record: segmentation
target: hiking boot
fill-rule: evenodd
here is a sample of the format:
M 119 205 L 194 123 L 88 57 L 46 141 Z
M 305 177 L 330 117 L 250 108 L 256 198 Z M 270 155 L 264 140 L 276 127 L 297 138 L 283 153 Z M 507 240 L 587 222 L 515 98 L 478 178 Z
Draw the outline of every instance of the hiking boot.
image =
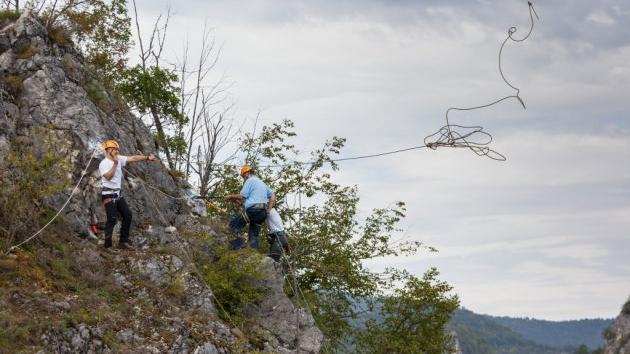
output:
M 117 247 L 120 249 L 126 250 L 130 250 L 134 249 L 129 244 L 128 242 L 119 242 Z

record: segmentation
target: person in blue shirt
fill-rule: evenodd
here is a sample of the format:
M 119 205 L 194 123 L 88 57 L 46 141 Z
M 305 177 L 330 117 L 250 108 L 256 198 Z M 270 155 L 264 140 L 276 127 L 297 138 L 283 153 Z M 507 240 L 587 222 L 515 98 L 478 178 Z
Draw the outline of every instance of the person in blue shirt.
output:
M 231 220 L 229 225 L 230 229 L 236 238 L 231 242 L 231 249 L 239 249 L 243 247 L 244 242 L 241 236 L 242 228 L 249 222 L 248 239 L 248 246 L 255 249 L 259 247 L 258 237 L 261 230 L 261 226 L 265 221 L 269 211 L 272 209 L 275 203 L 275 195 L 269 187 L 256 176 L 251 166 L 245 165 L 240 170 L 240 175 L 244 180 L 244 184 L 239 194 L 226 195 L 225 199 L 229 201 L 235 202 L 243 206 L 243 212 L 235 215 Z

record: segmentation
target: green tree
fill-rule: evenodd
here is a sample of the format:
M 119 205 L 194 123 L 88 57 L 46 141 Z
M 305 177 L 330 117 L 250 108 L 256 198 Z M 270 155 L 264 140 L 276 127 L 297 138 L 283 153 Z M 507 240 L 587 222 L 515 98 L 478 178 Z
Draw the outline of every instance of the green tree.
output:
M 444 329 L 452 314 L 460 305 L 457 296 L 447 294 L 453 289 L 450 285 L 437 279 L 439 273 L 434 267 L 424 274 L 422 278 L 418 278 L 406 272 L 396 272 L 396 277 L 405 281 L 405 285 L 395 290 L 392 295 L 384 297 L 378 320 L 372 319 L 368 320 L 365 325 L 365 331 L 358 335 L 357 345 L 361 353 L 407 353 L 411 354 L 434 353 L 444 353 L 453 351 L 453 336 L 447 333 Z
M 123 95 L 133 108 L 143 115 L 149 114 L 153 117 L 153 121 L 156 132 L 156 147 L 160 148 L 165 154 L 170 168 L 174 169 L 175 165 L 171 154 L 176 153 L 182 154 L 186 147 L 186 143 L 182 135 L 169 136 L 166 127 L 170 125 L 186 125 L 187 117 L 179 112 L 180 99 L 178 95 L 179 89 L 175 85 L 178 80 L 177 75 L 167 69 L 162 68 L 156 65 L 147 67 L 137 65 L 125 71 L 117 90 Z
M 67 16 L 75 30 L 76 36 L 86 53 L 87 59 L 94 71 L 110 85 L 117 83 L 121 78 L 126 67 L 128 51 L 132 43 L 131 38 L 131 20 L 127 12 L 126 0 L 90 0 L 90 5 L 88 9 L 83 11 L 73 9 L 68 12 Z
M 84 52 L 92 70 L 107 84 L 111 87 L 120 79 L 126 65 L 128 51 L 132 43 L 131 38 L 131 20 L 128 14 L 126 0 L 56 0 L 54 1 L 42 1 L 41 10 L 39 14 L 51 35 L 59 43 L 74 41 Z
M 246 162 L 255 166 L 259 176 L 270 185 L 276 194 L 278 202 L 277 208 L 285 220 L 292 245 L 291 266 L 287 271 L 294 272 L 299 288 L 295 298 L 309 306 L 317 322 L 327 338 L 326 351 L 334 352 L 343 346 L 347 337 L 355 333 L 351 322 L 367 309 L 356 306 L 359 300 L 369 309 L 384 290 L 391 289 L 400 278 L 400 273 L 391 271 L 383 273 L 375 272 L 365 267 L 363 262 L 370 259 L 389 256 L 411 255 L 423 248 L 433 250 L 418 241 L 397 238 L 399 229 L 398 224 L 404 216 L 405 208 L 402 202 L 392 203 L 389 207 L 376 209 L 365 218 L 360 218 L 357 211 L 359 200 L 356 186 L 342 186 L 333 181 L 332 173 L 339 168 L 333 160 L 345 143 L 345 139 L 336 137 L 324 143 L 321 148 L 310 153 L 310 163 L 293 162 L 299 157 L 299 152 L 289 140 L 296 136 L 292 121 L 285 120 L 281 123 L 263 127 L 259 134 L 247 133 L 241 140 L 241 149 Z M 217 177 L 221 180 L 213 194 L 222 195 L 239 190 L 242 183 L 234 167 L 226 166 Z M 437 287 L 436 291 L 443 291 L 446 287 Z

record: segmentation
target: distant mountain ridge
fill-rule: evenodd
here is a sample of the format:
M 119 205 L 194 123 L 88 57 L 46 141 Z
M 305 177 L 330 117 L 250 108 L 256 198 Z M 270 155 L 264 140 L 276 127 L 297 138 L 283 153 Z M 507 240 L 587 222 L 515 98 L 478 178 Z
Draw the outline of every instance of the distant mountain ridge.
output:
M 565 346 L 574 345 L 578 342 L 592 348 L 603 346 L 604 342 L 602 332 L 613 323 L 613 319 L 585 319 L 565 321 L 550 321 L 527 318 L 495 317 L 490 316 L 498 323 L 513 330 L 528 339 L 544 345 L 557 346 Z
M 571 354 L 581 345 L 585 345 L 592 349 L 603 346 L 604 342 L 602 333 L 612 323 L 612 319 L 588 319 L 568 321 L 548 321 L 526 318 L 497 317 L 493 316 L 476 314 L 466 309 L 460 309 L 454 315 L 451 321 L 451 329 L 456 333 L 461 354 L 560 354 L 564 353 Z

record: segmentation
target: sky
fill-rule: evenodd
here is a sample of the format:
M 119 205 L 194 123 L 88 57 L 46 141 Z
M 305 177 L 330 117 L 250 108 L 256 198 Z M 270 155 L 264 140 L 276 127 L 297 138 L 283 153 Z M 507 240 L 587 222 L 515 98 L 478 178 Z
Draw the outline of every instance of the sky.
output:
M 472 112 L 453 112 L 449 117 L 454 124 L 480 125 L 495 138 L 490 147 L 508 157 L 506 162 L 495 161 L 463 149 L 418 150 L 386 157 L 342 163 L 337 182 L 358 186 L 363 213 L 399 200 L 407 202 L 407 217 L 403 222 L 404 236 L 437 248 L 439 253 L 421 253 L 413 257 L 375 260 L 367 265 L 376 271 L 393 264 L 420 275 L 433 265 L 440 271 L 440 279 L 450 282 L 465 307 L 478 313 L 559 320 L 616 316 L 630 293 L 630 39 L 630 4 L 626 1 L 550 0 L 533 2 L 539 17 L 528 41 L 507 44 L 501 60 L 508 81 L 519 88 L 527 110 L 511 99 L 491 108 Z M 444 114 L 448 107 L 474 107 L 514 93 L 498 73 L 498 51 L 509 27 L 517 27 L 516 37 L 526 34 L 530 20 L 526 1 L 419 1 L 397 0 L 278 1 L 262 0 L 220 1 L 183 0 L 170 3 L 172 13 L 164 56 L 174 62 L 181 58 L 183 45 L 188 39 L 191 55 L 197 53 L 205 22 L 221 50 L 219 61 L 208 81 L 220 79 L 229 84 L 229 100 L 236 103 L 233 117 L 251 125 L 260 111 L 260 124 L 269 124 L 286 118 L 294 120 L 298 134 L 295 144 L 304 152 L 316 148 L 326 139 L 336 135 L 348 139 L 341 156 L 357 156 L 424 144 L 424 137 L 437 131 L 445 123 Z M 147 31 L 158 14 L 167 12 L 168 1 L 137 0 L 142 31 Z

